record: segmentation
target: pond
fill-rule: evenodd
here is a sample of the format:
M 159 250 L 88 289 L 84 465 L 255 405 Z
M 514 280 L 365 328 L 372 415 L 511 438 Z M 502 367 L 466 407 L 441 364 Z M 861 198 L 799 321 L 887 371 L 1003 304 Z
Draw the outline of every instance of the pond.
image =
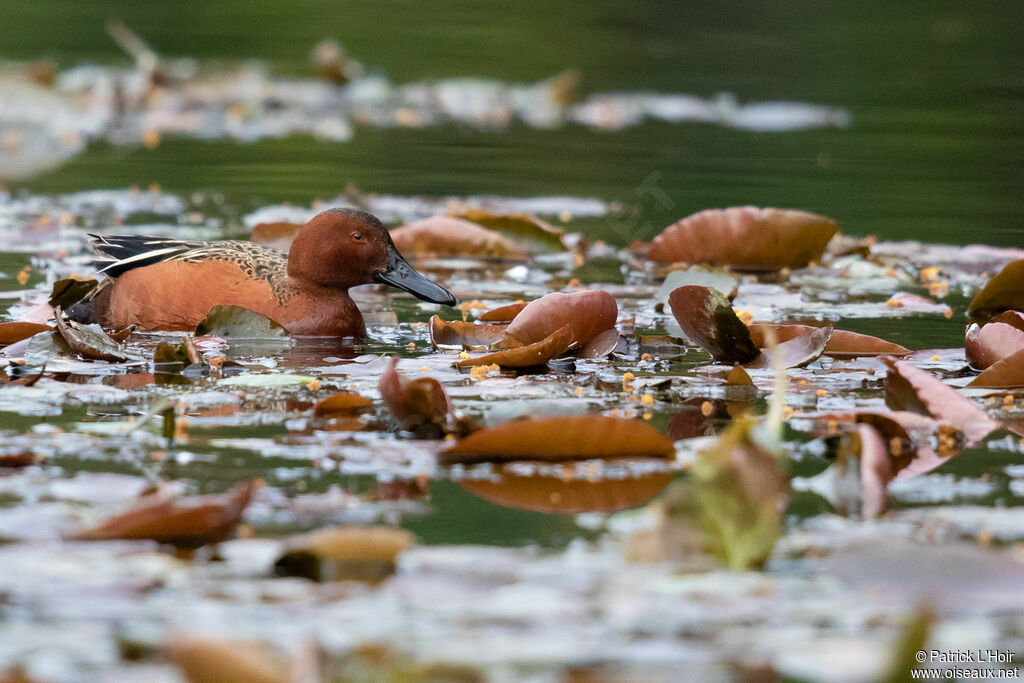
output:
M 305 222 L 323 208 L 348 204 L 368 209 L 392 227 L 443 214 L 520 214 L 541 220 L 502 232 L 530 255 L 439 254 L 403 247 L 416 267 L 457 294 L 462 311 L 370 285 L 355 292 L 369 330 L 366 340 L 237 339 L 196 335 L 201 362 L 188 369 L 152 364 L 158 345 L 182 343 L 183 332 L 135 332 L 124 341 L 122 361 L 89 360 L 47 338 L 0 350 L 11 382 L 0 385 L 0 457 L 31 458 L 0 469 L 1 672 L 37 680 L 177 680 L 192 659 L 253 680 L 730 680 L 762 675 L 805 680 L 875 680 L 900 663 L 897 641 L 917 642 L 907 619 L 927 623 L 929 647 L 1022 655 L 1019 563 L 1024 531 L 1020 388 L 972 388 L 964 335 L 971 298 L 1005 265 L 1024 256 L 1024 133 L 1018 7 L 1009 1 L 971 7 L 940 3 L 658 3 L 239 3 L 42 2 L 7 7 L 0 28 L 0 125 L 10 125 L 0 157 L 0 293 L 11 320 L 34 313 L 62 278 L 92 275 L 85 233 L 131 233 L 185 240 L 248 239 L 261 222 Z M 835 414 L 922 410 L 935 386 L 897 407 L 890 388 L 900 372 L 874 357 L 817 356 L 778 375 L 773 365 L 748 369 L 751 388 L 724 385 L 727 363 L 686 327 L 662 283 L 670 269 L 645 261 L 646 245 L 672 223 L 702 209 L 746 205 L 800 209 L 835 218 L 841 235 L 809 267 L 709 272 L 734 280 L 738 319 L 832 325 L 906 347 L 906 364 L 940 379 L 997 421 L 980 438 L 964 438 L 982 419 L 961 404 L 892 440 L 884 428 L 835 427 Z M 671 522 L 704 453 L 744 410 L 770 424 L 775 406 L 786 423 L 776 447 L 793 487 L 767 567 L 726 568 L 701 552 L 678 556 L 685 534 Z M 466 433 L 448 423 L 448 440 L 397 425 L 380 382 L 392 354 L 405 378 L 436 378 L 464 418 L 488 429 L 521 418 L 603 415 L 670 437 L 671 457 L 450 465 L 440 453 Z M 471 321 L 499 306 L 582 289 L 612 294 L 621 338 L 595 357 L 564 358 L 565 347 L 539 368 L 456 368 L 482 345 L 437 343 L 428 320 Z M 235 538 L 188 558 L 145 540 L 72 541 L 67 537 L 122 511 L 153 484 L 167 495 L 223 494 L 260 479 Z M 320 581 L 276 575 L 282 554 L 323 527 L 369 524 L 410 531 L 416 540 L 382 581 Z M 947 455 L 939 422 L 957 426 L 957 455 L 932 471 L 883 482 L 884 514 L 862 518 L 870 480 L 845 483 L 834 460 L 878 432 L 890 450 Z M 331 85 L 309 64 L 313 46 L 330 37 L 344 45 L 347 85 Z M 324 417 L 317 406 L 337 392 L 356 392 L 368 406 Z M 121 49 L 134 31 L 162 60 L 152 73 Z M 10 124 L 4 113 L 49 103 L 56 92 L 63 99 L 33 120 Z M 38 142 L 46 151 L 37 171 L 16 170 Z

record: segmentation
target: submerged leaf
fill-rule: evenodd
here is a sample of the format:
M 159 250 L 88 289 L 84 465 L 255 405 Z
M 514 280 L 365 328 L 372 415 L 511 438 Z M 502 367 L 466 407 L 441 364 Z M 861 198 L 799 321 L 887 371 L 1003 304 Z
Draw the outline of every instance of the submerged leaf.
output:
M 499 233 L 483 227 L 473 222 L 447 216 L 435 216 L 402 226 L 391 231 L 391 237 L 396 247 L 403 253 L 418 256 L 436 254 L 504 259 L 523 259 L 526 254 L 520 247 Z
M 275 321 L 251 310 L 240 306 L 220 305 L 212 307 L 204 319 L 198 324 L 195 332 L 196 336 L 209 335 L 225 338 L 286 338 L 288 334 L 284 327 Z
M 573 293 L 553 292 L 529 303 L 507 327 L 506 340 L 502 345 L 507 347 L 531 344 L 545 339 L 564 325 L 570 325 L 572 334 L 572 344 L 582 346 L 602 333 L 614 327 L 617 319 L 618 307 L 614 296 L 607 292 L 596 290 L 583 290 Z
M 750 362 L 757 358 L 760 352 L 753 342 L 748 328 L 736 315 L 727 297 L 717 290 L 697 285 L 687 285 L 674 290 L 668 299 L 673 314 L 686 336 L 707 350 L 718 362 L 730 364 L 742 364 Z
M 974 317 L 988 317 L 1007 310 L 1016 311 L 1024 311 L 1024 263 L 1024 259 L 1010 262 L 976 294 L 968 306 L 968 314 Z
M 533 367 L 544 364 L 568 351 L 573 341 L 573 334 L 570 325 L 565 325 L 543 340 L 530 344 L 502 350 L 481 356 L 460 359 L 455 363 L 458 368 L 485 365 L 498 365 L 502 367 L 518 368 Z
M 836 222 L 828 217 L 802 211 L 746 206 L 700 211 L 668 227 L 651 242 L 647 255 L 648 260 L 663 263 L 683 262 L 736 266 L 755 269 L 800 268 L 820 259 L 836 230 Z
M 239 485 L 225 493 L 179 499 L 175 492 L 165 489 L 141 498 L 128 509 L 92 527 L 78 531 L 71 537 L 76 540 L 98 541 L 119 539 L 128 540 L 151 540 L 181 548 L 193 548 L 227 539 L 238 525 L 254 493 L 262 484 L 261 479 Z
M 534 460 L 575 460 L 597 458 L 656 457 L 673 457 L 675 450 L 672 442 L 649 424 L 635 420 L 594 415 L 543 418 L 515 421 L 480 430 L 458 441 L 455 446 L 441 453 L 440 460 L 445 464 L 491 461 Z

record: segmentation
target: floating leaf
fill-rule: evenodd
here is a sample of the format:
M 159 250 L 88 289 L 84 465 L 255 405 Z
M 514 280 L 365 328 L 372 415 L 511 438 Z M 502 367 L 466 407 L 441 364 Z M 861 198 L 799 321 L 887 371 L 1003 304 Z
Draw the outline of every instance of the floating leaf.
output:
M 514 303 L 502 306 L 488 311 L 479 316 L 479 320 L 485 322 L 511 322 L 528 304 L 525 302 L 520 301 Z
M 274 573 L 278 576 L 298 576 L 316 581 L 356 580 L 370 582 L 378 582 L 394 573 L 398 556 L 415 544 L 415 537 L 406 530 L 384 527 L 346 526 L 325 528 L 286 541 L 286 550 L 274 563 Z
M 305 224 L 281 221 L 279 222 L 259 223 L 252 228 L 251 239 L 254 243 L 285 251 L 289 250 L 294 239 L 299 230 Z
M 305 386 L 316 380 L 308 376 L 283 373 L 270 373 L 256 374 L 250 373 L 224 378 L 219 381 L 220 385 L 259 388 L 277 388 Z
M 496 467 L 496 478 L 463 478 L 458 480 L 459 485 L 480 498 L 505 507 L 554 514 L 575 514 L 594 511 L 610 512 L 637 507 L 650 501 L 673 479 L 671 471 L 656 471 L 613 477 L 594 477 L 591 473 L 566 465 L 556 473 L 539 471 L 523 473 L 517 468 L 502 466 Z
M 456 362 L 457 367 L 469 367 L 483 365 L 495 365 L 514 368 L 532 367 L 542 365 L 564 353 L 569 349 L 573 341 L 573 334 L 570 325 L 565 325 L 541 341 L 534 343 L 503 350 L 481 356 L 461 359 Z
M 889 368 L 886 383 L 885 405 L 895 410 L 908 410 L 924 414 L 951 425 L 964 433 L 971 444 L 982 440 L 1000 425 L 969 399 L 927 372 L 904 361 L 886 361 Z
M 164 643 L 163 652 L 168 660 L 180 668 L 186 679 L 193 683 L 227 683 L 231 682 L 262 683 L 288 683 L 291 679 L 288 660 L 272 655 L 268 644 L 251 641 L 231 640 L 220 640 L 175 634 Z
M 801 211 L 747 206 L 700 211 L 668 227 L 652 241 L 647 253 L 647 259 L 662 263 L 684 262 L 736 266 L 755 269 L 800 268 L 820 259 L 836 230 L 836 222 L 828 217 Z
M 474 347 L 488 347 L 502 339 L 507 328 L 503 325 L 481 324 L 475 324 L 458 321 L 444 321 L 439 316 L 435 315 L 430 318 L 429 326 L 430 340 L 435 347 L 461 347 L 465 346 Z
M 394 356 L 390 360 L 380 379 L 378 387 L 386 405 L 400 425 L 407 430 L 413 431 L 425 426 L 432 426 L 442 433 L 447 431 L 448 416 L 451 411 L 451 402 L 443 386 L 435 379 L 431 377 L 406 378 L 397 371 L 398 357 Z
M 165 489 L 141 498 L 127 510 L 111 517 L 95 526 L 77 532 L 71 537 L 76 540 L 98 541 L 119 539 L 128 540 L 151 540 L 187 549 L 226 540 L 238 525 L 255 491 L 263 483 L 257 480 L 237 486 L 226 493 L 185 498 L 180 498 L 171 490 Z
M 988 317 L 1007 310 L 1018 311 L 1024 310 L 1024 259 L 1010 262 L 976 294 L 968 306 L 968 314 L 974 317 Z
M 751 362 L 761 353 L 752 340 L 749 329 L 736 315 L 727 297 L 717 290 L 697 285 L 689 285 L 674 290 L 668 299 L 673 314 L 686 336 L 710 352 L 717 362 L 732 364 L 741 364 Z
M 499 233 L 485 228 L 473 222 L 447 216 L 435 216 L 402 226 L 391 231 L 391 236 L 395 245 L 402 253 L 420 256 L 425 255 L 437 254 L 505 259 L 520 259 L 525 257 L 525 252 L 517 245 Z
M 246 308 L 238 306 L 227 306 L 222 305 L 213 307 L 198 325 L 195 332 L 196 336 L 211 335 L 224 338 L 242 338 L 246 339 L 269 338 L 286 338 L 288 334 L 284 327 L 269 318 Z
M 371 409 L 373 401 L 354 392 L 341 391 L 317 402 L 314 407 L 314 417 L 323 419 L 341 417 L 350 417 Z
M 495 427 L 482 429 L 458 441 L 455 446 L 439 454 L 441 461 L 446 464 L 491 461 L 531 460 L 575 460 L 596 458 L 673 457 L 675 450 L 672 442 L 651 425 L 635 420 L 594 415 L 543 418 L 509 422 Z
M 835 358 L 846 359 L 857 357 L 882 355 L 903 356 L 912 352 L 903 346 L 868 335 L 842 330 L 834 329 L 824 350 L 824 355 Z M 783 343 L 791 339 L 809 334 L 818 328 L 809 325 L 793 324 L 754 323 L 748 326 L 754 343 L 760 348 L 765 348 L 765 331 L 770 328 L 775 332 L 777 343 Z
M 998 361 L 1024 348 L 1024 331 L 1010 324 L 999 322 L 992 322 L 980 327 L 976 324 L 969 325 L 965 337 L 965 354 L 972 367 L 981 370 L 987 368 Z
M 70 321 L 65 321 L 62 310 L 57 307 L 55 318 L 58 333 L 68 345 L 72 351 L 84 358 L 88 359 L 118 362 L 125 361 L 128 357 L 121 345 L 110 338 L 100 326 L 95 324 L 84 325 Z
M 810 333 L 802 336 L 798 336 L 776 344 L 774 348 L 765 348 L 755 360 L 747 366 L 752 368 L 767 369 L 775 367 L 776 358 L 781 359 L 782 367 L 786 368 L 803 367 L 817 360 L 824 352 L 833 331 L 832 326 L 818 328 L 812 328 Z
M 582 346 L 605 331 L 614 328 L 619 308 L 613 295 L 599 290 L 583 290 L 573 293 L 553 292 L 529 303 L 507 327 L 505 346 L 525 345 L 543 340 L 564 325 L 571 326 L 573 344 Z
M 66 309 L 84 298 L 100 284 L 94 279 L 81 279 L 73 277 L 59 280 L 53 286 L 48 303 L 54 308 Z
M 480 210 L 469 209 L 455 217 L 460 218 L 513 237 L 516 243 L 528 243 L 546 251 L 560 251 L 565 249 L 564 236 L 564 231 L 530 214 L 515 213 L 495 214 Z
M 1024 387 L 1024 349 L 1020 349 L 992 364 L 967 385 L 971 387 L 1000 388 L 1006 389 Z
M 16 321 L 0 323 L 0 346 L 6 346 L 28 338 L 43 332 L 49 332 L 52 328 L 46 325 L 38 323 Z
M 737 571 L 763 568 L 781 531 L 782 513 L 789 499 L 788 480 L 779 469 L 776 456 L 752 439 L 751 432 L 755 424 L 752 418 L 740 417 L 719 438 L 712 447 L 699 453 L 691 471 L 698 516 L 711 552 L 729 567 Z

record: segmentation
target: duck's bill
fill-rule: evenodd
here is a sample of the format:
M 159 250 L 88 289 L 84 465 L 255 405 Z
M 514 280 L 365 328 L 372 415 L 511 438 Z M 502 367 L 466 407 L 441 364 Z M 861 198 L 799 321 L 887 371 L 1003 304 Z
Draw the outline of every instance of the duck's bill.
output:
M 405 259 L 393 244 L 388 245 L 388 263 L 385 270 L 375 275 L 376 281 L 404 290 L 425 301 L 452 306 L 457 303 L 451 292 L 417 272 Z

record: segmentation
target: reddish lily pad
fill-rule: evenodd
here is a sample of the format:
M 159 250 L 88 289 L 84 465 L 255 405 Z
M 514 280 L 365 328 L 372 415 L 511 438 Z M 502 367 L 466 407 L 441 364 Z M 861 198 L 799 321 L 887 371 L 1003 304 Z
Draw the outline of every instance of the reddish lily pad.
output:
M 283 222 L 260 223 L 253 227 L 250 239 L 255 243 L 285 251 L 288 251 L 296 235 L 304 224 L 281 221 Z
M 755 360 L 760 352 L 753 342 L 748 328 L 736 315 L 728 298 L 718 290 L 696 285 L 679 287 L 670 294 L 669 301 L 672 312 L 686 336 L 710 352 L 717 362 L 731 364 L 743 364 Z
M 860 476 L 862 488 L 862 501 L 861 514 L 864 519 L 875 519 L 886 511 L 887 486 L 893 477 L 893 465 L 886 445 L 878 431 L 870 425 L 864 423 L 856 425 L 860 446 Z
M 39 323 L 15 321 L 11 322 L 0 323 L 0 346 L 6 346 L 12 344 L 40 333 L 50 331 L 52 328 L 44 324 Z
M 528 305 L 527 302 L 519 301 L 492 309 L 479 316 L 479 320 L 485 322 L 510 322 Z
M 975 317 L 985 317 L 1009 310 L 1017 311 L 1024 310 L 1024 259 L 1010 262 L 976 294 L 968 306 L 968 314 Z
M 354 392 L 341 391 L 317 402 L 314 407 L 314 417 L 319 418 L 350 417 L 371 409 L 373 401 Z
M 1010 388 L 1024 387 L 1024 349 L 1020 349 L 992 364 L 967 385 L 971 387 L 1011 389 Z
M 439 454 L 441 461 L 446 464 L 492 461 L 535 460 L 555 461 L 606 458 L 653 457 L 667 458 L 674 455 L 674 443 L 651 425 L 636 420 L 595 415 L 556 417 L 513 421 L 495 427 L 482 429 L 458 441 L 455 446 Z
M 534 343 L 502 350 L 487 355 L 461 359 L 455 363 L 459 367 L 466 367 L 495 364 L 503 367 L 518 368 L 542 365 L 566 352 L 573 343 L 573 333 L 570 325 L 565 325 L 544 339 Z
M 255 491 L 262 485 L 262 481 L 256 480 L 237 486 L 226 493 L 179 499 L 174 492 L 166 489 L 143 497 L 127 510 L 111 517 L 95 526 L 77 532 L 71 537 L 77 540 L 97 541 L 118 539 L 129 540 L 151 540 L 181 548 L 193 548 L 227 539 L 238 525 Z
M 392 230 L 391 235 L 396 247 L 403 253 L 419 256 L 437 254 L 505 259 L 520 259 L 525 257 L 525 252 L 517 245 L 499 233 L 488 229 L 469 221 L 447 216 L 433 216 Z
M 836 230 L 836 221 L 827 217 L 802 211 L 746 206 L 700 211 L 668 227 L 653 240 L 647 252 L 647 259 L 661 263 L 684 262 L 734 266 L 757 269 L 800 268 L 820 259 Z
M 886 360 L 889 369 L 886 387 L 886 405 L 895 410 L 908 410 L 933 417 L 937 420 L 951 425 L 962 431 L 970 443 L 978 442 L 999 427 L 998 423 L 970 400 L 929 373 L 913 366 L 909 362 Z
M 602 333 L 613 328 L 617 318 L 618 308 L 614 295 L 598 290 L 583 290 L 573 293 L 553 292 L 529 303 L 507 327 L 506 338 L 502 345 L 506 347 L 531 344 L 544 339 L 563 326 L 570 325 L 573 345 L 583 346 Z
M 912 352 L 903 346 L 868 335 L 842 330 L 833 329 L 823 355 L 840 359 L 848 359 L 858 357 L 886 355 L 903 356 Z M 748 326 L 755 345 L 761 348 L 765 347 L 765 331 L 770 328 L 775 332 L 777 343 L 783 343 L 791 339 L 811 333 L 817 328 L 809 325 L 791 324 L 754 323 Z
M 965 350 L 966 356 L 972 367 L 982 371 L 1000 360 L 1024 348 L 1024 330 L 1003 322 L 992 322 L 980 327 L 976 324 L 972 324 L 967 330 L 965 337 Z

